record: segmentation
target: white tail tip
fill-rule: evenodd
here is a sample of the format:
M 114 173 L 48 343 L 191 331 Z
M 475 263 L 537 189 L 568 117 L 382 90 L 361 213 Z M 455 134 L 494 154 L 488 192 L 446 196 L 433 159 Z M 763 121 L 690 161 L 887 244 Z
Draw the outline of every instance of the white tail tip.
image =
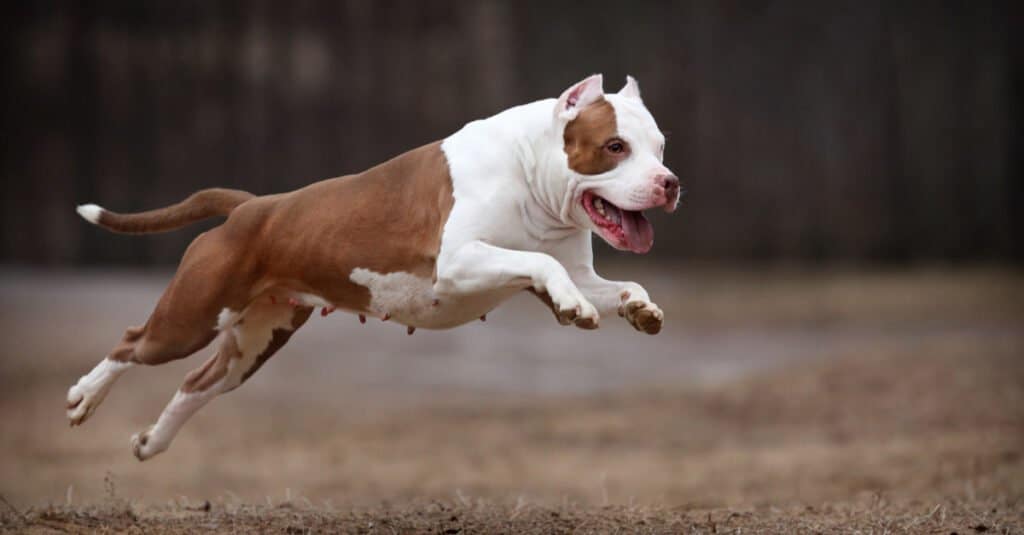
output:
M 79 205 L 76 210 L 79 215 L 92 224 L 98 224 L 101 215 L 103 211 L 103 208 L 95 204 L 87 204 L 83 205 Z

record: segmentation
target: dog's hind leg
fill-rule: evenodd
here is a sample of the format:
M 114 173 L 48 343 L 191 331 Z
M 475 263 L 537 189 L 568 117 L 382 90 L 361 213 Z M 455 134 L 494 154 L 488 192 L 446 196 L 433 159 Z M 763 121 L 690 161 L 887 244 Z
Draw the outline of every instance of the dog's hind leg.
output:
M 232 255 L 215 229 L 197 238 L 185 254 L 179 269 L 144 326 L 127 329 L 120 343 L 90 372 L 69 389 L 67 397 L 67 416 L 72 426 L 83 423 L 101 403 L 118 377 L 136 364 L 154 365 L 188 356 L 209 344 L 217 335 L 219 315 L 232 300 L 239 300 L 233 295 L 240 293 L 241 283 L 233 274 Z M 235 281 L 237 286 L 225 287 L 225 280 Z
M 306 322 L 312 311 L 311 307 L 261 303 L 251 305 L 236 317 L 232 317 L 230 324 L 223 326 L 218 352 L 199 368 L 189 373 L 181 386 L 154 425 L 132 437 L 131 444 L 133 452 L 141 462 L 167 449 L 177 433 L 189 418 L 207 403 L 217 396 L 237 388 L 268 359 L 285 344 L 294 332 Z
M 134 363 L 114 360 L 108 357 L 104 359 L 91 370 L 88 374 L 83 376 L 69 389 L 67 397 L 67 415 L 71 426 L 81 424 L 90 416 L 106 396 L 116 379 L 131 367 Z M 131 327 L 126 334 L 126 338 L 136 329 Z
M 158 364 L 178 358 L 183 358 L 208 345 L 216 335 L 216 320 L 210 319 L 207 326 L 199 321 L 188 330 L 177 324 L 173 329 L 168 329 L 165 321 L 159 318 L 157 312 L 162 311 L 159 306 L 145 326 L 128 328 L 118 346 L 86 375 L 82 376 L 68 391 L 66 406 L 70 426 L 79 425 L 89 418 L 104 399 L 115 381 L 129 369 L 137 364 Z M 169 331 L 178 331 L 168 336 Z

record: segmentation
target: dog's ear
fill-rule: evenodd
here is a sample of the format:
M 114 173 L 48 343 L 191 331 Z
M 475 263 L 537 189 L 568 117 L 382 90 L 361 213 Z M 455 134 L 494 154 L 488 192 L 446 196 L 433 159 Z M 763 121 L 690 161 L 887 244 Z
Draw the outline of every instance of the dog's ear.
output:
M 640 89 L 637 81 L 631 76 L 627 75 L 625 86 L 617 93 L 621 96 L 643 102 L 640 95 Z
M 566 121 L 571 121 L 578 115 L 579 111 L 588 105 L 604 98 L 603 85 L 603 78 L 601 74 L 595 74 L 577 83 L 562 93 L 557 102 L 555 112 L 556 118 Z

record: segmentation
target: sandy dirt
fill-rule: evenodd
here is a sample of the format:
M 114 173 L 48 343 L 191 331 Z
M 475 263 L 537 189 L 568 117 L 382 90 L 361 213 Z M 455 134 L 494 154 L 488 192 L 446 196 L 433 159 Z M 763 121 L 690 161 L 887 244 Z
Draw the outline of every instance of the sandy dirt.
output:
M 5 341 L 0 367 L 0 529 L 15 532 L 266 530 L 289 532 L 739 532 L 1024 532 L 1024 276 L 1001 270 L 919 270 L 891 273 L 724 272 L 690 267 L 672 271 L 627 271 L 650 288 L 670 322 L 660 336 L 644 337 L 607 318 L 595 334 L 558 327 L 538 302 L 519 298 L 481 322 L 453 331 L 406 334 L 400 325 L 372 323 L 362 327 L 352 316 L 318 317 L 241 389 L 214 402 L 189 423 L 168 452 L 141 464 L 128 451 L 128 436 L 153 421 L 188 369 L 200 365 L 202 357 L 127 374 L 88 423 L 70 430 L 62 414 L 65 389 L 104 355 L 125 326 L 142 322 L 167 277 L 165 273 L 0 273 L 0 333 Z

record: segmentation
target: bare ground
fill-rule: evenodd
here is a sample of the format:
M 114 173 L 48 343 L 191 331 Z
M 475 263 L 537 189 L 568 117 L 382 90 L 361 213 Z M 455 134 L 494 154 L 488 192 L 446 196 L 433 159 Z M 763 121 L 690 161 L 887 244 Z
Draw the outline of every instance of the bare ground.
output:
M 66 387 L 94 361 L 109 339 L 159 292 L 159 277 L 78 277 L 7 274 L 0 289 L 8 314 L 0 323 L 11 350 L 2 360 L 0 492 L 0 529 L 15 532 L 184 532 L 201 531 L 356 532 L 701 532 L 1024 533 L 1024 280 L 1014 272 L 980 270 L 866 274 L 692 274 L 681 284 L 670 274 L 647 274 L 672 323 L 663 335 L 649 339 L 606 325 L 600 337 L 549 326 L 530 301 L 521 301 L 468 330 L 397 338 L 395 326 L 359 330 L 357 322 L 331 323 L 273 361 L 239 392 L 216 402 L 191 422 L 168 453 L 141 464 L 128 454 L 127 435 L 154 417 L 190 363 L 127 376 L 83 429 L 66 429 L 60 404 Z M 323 356 L 337 339 L 346 339 L 345 351 Z M 82 315 L 84 305 L 99 302 L 91 315 Z M 397 346 L 395 357 L 375 345 Z M 70 298 L 56 306 L 49 293 Z

